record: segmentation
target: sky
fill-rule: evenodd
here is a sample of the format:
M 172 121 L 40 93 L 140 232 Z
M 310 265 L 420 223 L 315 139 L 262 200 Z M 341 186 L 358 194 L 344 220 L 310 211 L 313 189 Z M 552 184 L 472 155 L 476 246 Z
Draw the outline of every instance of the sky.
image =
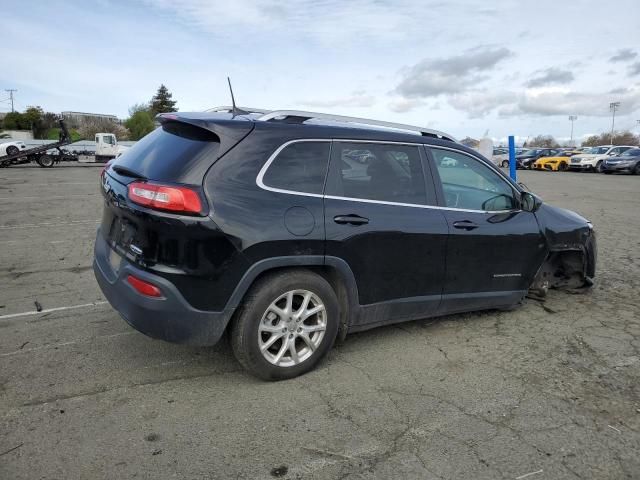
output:
M 611 129 L 610 102 L 621 102 L 616 115 L 616 129 L 630 129 L 640 134 L 640 2 L 636 0 L 575 0 L 571 2 L 540 0 L 447 1 L 431 0 L 128 0 L 2 1 L 0 6 L 3 36 L 0 46 L 0 111 L 10 111 L 5 89 L 14 88 L 16 110 L 37 104 L 49 112 L 74 111 L 114 114 L 125 119 L 131 105 L 148 101 L 162 82 L 170 89 L 181 111 L 197 111 L 230 103 L 226 77 L 231 76 L 237 104 L 268 109 L 302 109 L 386 120 L 439 129 L 459 138 L 489 136 L 502 143 L 508 134 L 520 140 L 546 133 L 565 141 L 571 134 L 569 115 L 577 115 L 573 130 L 576 139 Z

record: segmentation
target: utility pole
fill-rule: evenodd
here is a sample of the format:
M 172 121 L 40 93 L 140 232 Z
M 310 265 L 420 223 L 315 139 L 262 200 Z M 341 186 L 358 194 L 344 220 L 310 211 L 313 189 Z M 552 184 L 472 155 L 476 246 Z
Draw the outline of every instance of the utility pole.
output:
M 611 144 L 613 145 L 614 128 L 615 122 L 615 115 L 616 111 L 620 106 L 620 102 L 611 102 L 609 107 L 612 112 L 612 119 L 611 140 Z
M 12 114 L 14 111 L 14 92 L 17 92 L 17 89 L 5 89 L 5 91 L 9 92 L 11 104 L 11 108 Z
M 574 121 L 577 120 L 578 117 L 575 115 L 570 115 L 568 118 L 571 123 L 571 130 L 570 141 L 570 145 L 573 146 L 573 141 L 574 125 Z

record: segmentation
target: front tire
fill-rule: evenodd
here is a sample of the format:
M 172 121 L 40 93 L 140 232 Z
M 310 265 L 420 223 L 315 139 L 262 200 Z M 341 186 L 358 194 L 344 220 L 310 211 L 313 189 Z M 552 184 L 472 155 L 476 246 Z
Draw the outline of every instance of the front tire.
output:
M 261 279 L 250 289 L 231 326 L 231 345 L 238 362 L 252 375 L 265 380 L 281 380 L 293 378 L 312 370 L 327 354 L 333 345 L 338 331 L 339 309 L 337 297 L 331 285 L 321 276 L 305 270 L 297 270 L 271 274 Z
M 636 175 L 640 175 L 640 162 L 638 162 L 633 170 L 633 174 Z
M 509 161 L 504 160 L 501 165 L 503 169 L 504 168 L 509 168 Z
M 603 161 L 601 160 L 599 161 L 598 161 L 594 169 L 594 171 L 599 172 L 597 173 L 602 173 L 603 169 L 602 171 L 603 166 L 602 168 Z

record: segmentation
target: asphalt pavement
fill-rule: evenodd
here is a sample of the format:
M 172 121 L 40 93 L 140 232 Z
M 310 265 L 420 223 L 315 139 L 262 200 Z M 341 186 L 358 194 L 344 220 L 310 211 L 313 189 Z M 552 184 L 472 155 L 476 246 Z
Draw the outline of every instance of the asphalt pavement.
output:
M 226 341 L 213 348 L 195 348 L 155 341 L 131 329 L 103 299 L 91 270 L 93 240 L 102 210 L 97 167 L 62 166 L 51 169 L 15 167 L 0 170 L 0 479 L 336 479 L 640 479 L 640 177 L 562 172 L 519 172 L 521 180 L 550 203 L 575 210 L 592 221 L 599 235 L 599 261 L 595 288 L 587 295 L 552 291 L 544 302 L 529 299 L 515 312 L 485 312 L 405 323 L 348 336 L 315 371 L 294 380 L 267 384 L 246 374 L 235 361 Z

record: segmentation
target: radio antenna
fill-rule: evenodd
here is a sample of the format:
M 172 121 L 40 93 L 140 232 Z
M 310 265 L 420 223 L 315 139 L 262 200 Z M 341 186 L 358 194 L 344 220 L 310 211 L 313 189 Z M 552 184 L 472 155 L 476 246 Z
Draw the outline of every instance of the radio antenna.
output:
M 237 115 L 246 115 L 250 113 L 237 107 L 235 103 L 234 93 L 233 92 L 231 82 L 229 77 L 227 77 L 230 92 L 232 104 L 232 112 L 231 112 L 234 117 Z

